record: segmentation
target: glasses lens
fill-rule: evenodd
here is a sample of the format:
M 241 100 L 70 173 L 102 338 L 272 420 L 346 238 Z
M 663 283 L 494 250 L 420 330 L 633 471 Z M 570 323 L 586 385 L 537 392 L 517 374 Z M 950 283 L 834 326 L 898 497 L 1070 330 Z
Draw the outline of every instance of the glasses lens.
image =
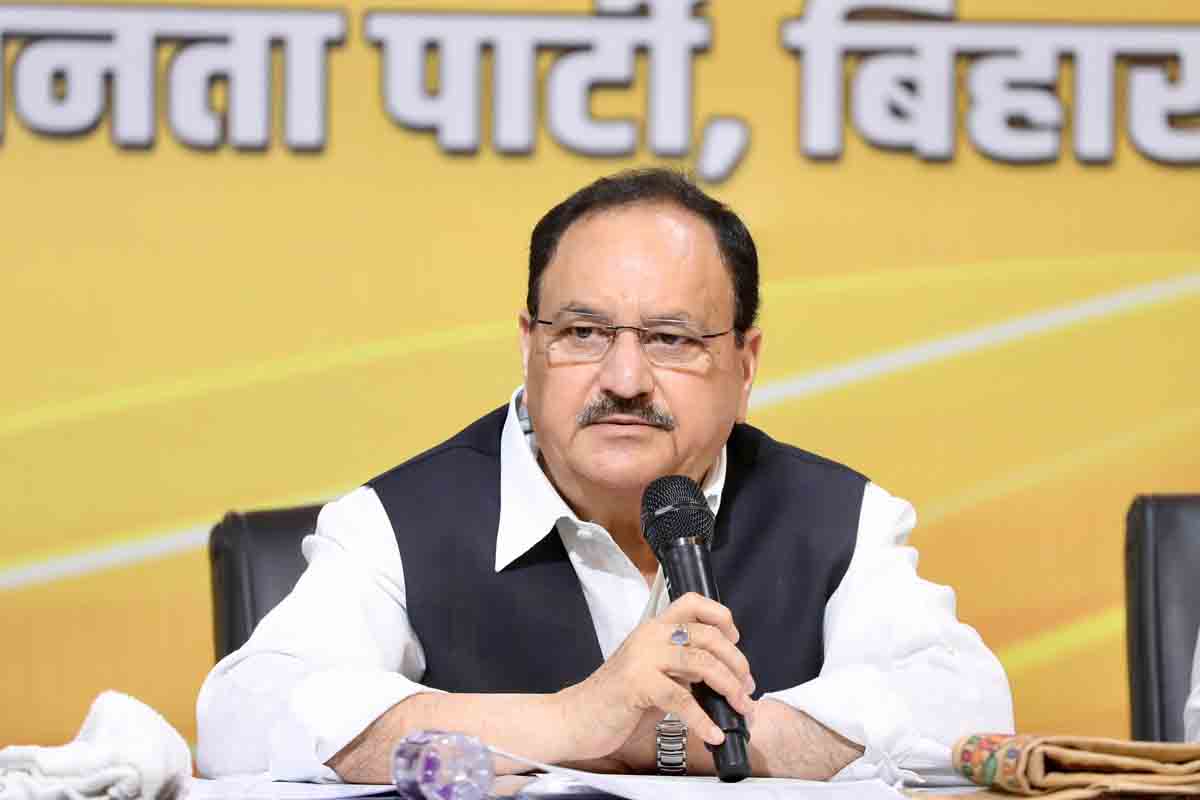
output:
M 612 333 L 607 327 L 597 321 L 578 317 L 567 317 L 556 320 L 549 330 L 548 354 L 555 363 L 571 363 L 591 361 L 601 359 L 608 348 Z
M 705 341 L 700 334 L 687 328 L 676 326 L 656 326 L 646 330 L 642 340 L 644 351 L 651 362 L 661 366 L 671 367 L 690 366 L 701 360 L 706 354 Z

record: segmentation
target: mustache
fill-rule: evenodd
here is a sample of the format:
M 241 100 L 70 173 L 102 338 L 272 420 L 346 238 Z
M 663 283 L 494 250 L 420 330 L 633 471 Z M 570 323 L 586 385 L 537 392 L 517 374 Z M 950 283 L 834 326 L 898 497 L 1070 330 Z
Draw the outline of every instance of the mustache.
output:
M 577 417 L 577 423 L 581 428 L 604 421 L 608 417 L 617 415 L 637 417 L 647 424 L 668 431 L 673 430 L 677 424 L 675 418 L 668 412 L 657 407 L 648 400 L 636 398 L 625 398 L 609 394 L 605 394 L 590 402 Z

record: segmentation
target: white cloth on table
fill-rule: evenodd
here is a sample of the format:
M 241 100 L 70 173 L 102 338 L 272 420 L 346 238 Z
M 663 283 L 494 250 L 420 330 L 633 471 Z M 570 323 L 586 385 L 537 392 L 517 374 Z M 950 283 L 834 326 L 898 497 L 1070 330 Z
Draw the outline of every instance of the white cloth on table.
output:
M 76 738 L 68 744 L 57 746 L 11 746 L 0 749 L 0 800 L 83 800 L 87 798 L 108 798 L 112 800 L 171 800 L 182 796 L 192 772 L 190 750 L 180 734 L 157 712 L 130 696 L 114 691 L 104 691 L 94 701 Z
M 393 705 L 416 693 L 434 690 L 420 684 L 426 656 L 409 620 L 403 566 L 390 520 L 374 490 L 364 486 L 323 508 L 314 534 L 301 545 L 310 564 L 293 592 L 266 616 L 245 645 L 219 662 L 205 681 L 198 700 L 198 766 L 203 775 L 217 776 L 265 771 L 275 779 L 336 781 L 339 777 L 324 763 Z M 855 550 L 844 578 L 824 609 L 824 665 L 817 678 L 766 697 L 789 704 L 866 749 L 864 755 L 838 773 L 844 779 L 881 778 L 890 784 L 924 770 L 944 772 L 950 769 L 950 747 L 960 735 L 982 731 L 1013 731 L 1011 695 L 1002 666 L 972 628 L 956 620 L 954 591 L 917 577 L 917 551 L 905 544 L 917 520 L 912 505 L 869 483 L 862 499 Z M 510 402 L 501 442 L 501 508 L 497 534 L 497 572 L 537 543 L 543 532 L 556 527 L 581 583 L 603 656 L 608 659 L 634 627 L 669 604 L 661 570 L 652 588 L 601 526 L 577 519 L 537 464 L 536 440 L 522 430 L 516 405 L 519 388 Z M 713 513 L 718 513 L 727 462 L 724 451 L 702 487 Z

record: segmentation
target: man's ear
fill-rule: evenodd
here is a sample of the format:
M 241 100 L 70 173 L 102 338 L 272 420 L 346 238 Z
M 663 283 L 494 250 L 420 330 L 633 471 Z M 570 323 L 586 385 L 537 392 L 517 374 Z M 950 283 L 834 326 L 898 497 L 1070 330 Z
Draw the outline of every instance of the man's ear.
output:
M 518 316 L 520 339 L 520 344 L 522 359 L 523 383 L 527 383 L 528 379 L 528 373 L 529 361 L 532 350 L 532 322 L 527 310 L 522 310 Z
M 743 336 L 743 345 L 734 351 L 739 363 L 741 385 L 737 421 L 744 423 L 748 417 L 748 407 L 753 384 L 757 371 L 763 339 L 763 334 L 760 328 L 754 327 L 747 330 Z

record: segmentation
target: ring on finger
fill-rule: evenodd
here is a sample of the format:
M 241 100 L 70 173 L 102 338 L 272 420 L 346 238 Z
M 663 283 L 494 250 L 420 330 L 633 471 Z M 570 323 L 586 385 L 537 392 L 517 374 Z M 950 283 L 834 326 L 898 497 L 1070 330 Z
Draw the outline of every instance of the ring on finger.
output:
M 688 647 L 691 643 L 690 634 L 686 624 L 680 623 L 675 626 L 670 635 L 670 643 L 683 647 Z

